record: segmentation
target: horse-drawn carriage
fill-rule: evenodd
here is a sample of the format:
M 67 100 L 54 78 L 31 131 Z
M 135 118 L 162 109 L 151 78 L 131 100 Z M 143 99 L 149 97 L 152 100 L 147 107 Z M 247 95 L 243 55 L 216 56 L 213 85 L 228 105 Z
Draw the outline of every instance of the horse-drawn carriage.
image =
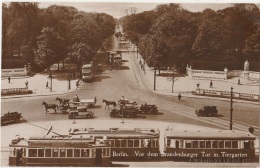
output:
M 94 107 L 97 101 L 96 97 L 93 99 L 78 99 L 80 98 L 76 95 L 73 99 L 73 101 L 68 103 L 71 104 L 73 106 L 86 105 L 88 107 Z
M 135 105 L 137 105 L 137 103 L 138 102 L 127 99 L 123 99 L 125 98 L 121 99 L 118 101 L 118 104 L 121 106 L 128 104 Z

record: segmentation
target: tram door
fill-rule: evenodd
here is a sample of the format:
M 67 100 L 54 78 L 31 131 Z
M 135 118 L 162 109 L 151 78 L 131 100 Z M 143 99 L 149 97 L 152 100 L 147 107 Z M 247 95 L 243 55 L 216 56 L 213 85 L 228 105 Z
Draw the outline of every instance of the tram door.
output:
M 96 166 L 100 167 L 101 165 L 102 167 L 102 148 L 97 148 L 96 151 L 96 157 L 95 162 L 96 160 Z
M 17 149 L 16 156 L 17 156 L 16 159 L 16 165 L 18 166 L 22 166 L 23 165 L 22 160 L 22 154 L 23 156 L 22 147 L 21 149 Z

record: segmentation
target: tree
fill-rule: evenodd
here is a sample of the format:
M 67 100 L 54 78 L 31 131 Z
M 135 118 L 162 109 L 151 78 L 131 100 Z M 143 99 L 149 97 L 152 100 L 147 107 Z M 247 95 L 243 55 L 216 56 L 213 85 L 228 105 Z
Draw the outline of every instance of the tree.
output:
M 38 49 L 35 50 L 36 55 L 35 60 L 36 63 L 40 66 L 48 69 L 49 71 L 50 69 L 50 65 L 56 62 L 59 58 L 58 56 L 61 48 L 59 44 L 63 40 L 60 36 L 54 29 L 55 28 L 45 27 L 44 27 L 42 31 L 42 34 L 39 36 L 37 38 Z

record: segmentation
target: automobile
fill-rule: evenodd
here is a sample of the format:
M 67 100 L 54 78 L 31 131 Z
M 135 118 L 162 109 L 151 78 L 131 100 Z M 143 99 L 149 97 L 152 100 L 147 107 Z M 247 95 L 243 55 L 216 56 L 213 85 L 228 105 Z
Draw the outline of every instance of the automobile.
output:
M 217 116 L 218 113 L 217 106 L 205 106 L 202 108 L 198 109 L 197 108 L 195 112 L 197 115 L 198 116 L 212 117 Z
M 138 112 L 138 108 L 135 105 L 131 104 L 127 104 L 123 106 L 120 106 L 120 109 L 112 109 L 112 111 L 110 113 L 110 117 L 118 117 L 129 118 L 133 118 L 137 117 Z
M 158 113 L 158 110 L 156 105 L 152 104 L 145 104 L 147 103 L 143 104 L 139 107 L 139 112 L 142 113 L 153 114 Z
M 94 114 L 94 112 L 89 110 L 88 110 L 86 105 L 81 105 L 77 107 L 76 110 L 72 110 L 70 111 L 68 117 L 70 118 L 68 119 L 83 118 L 93 118 Z
M 23 118 L 21 113 L 15 112 L 7 112 L 9 113 L 5 113 L 2 117 L 1 115 L 1 126 L 7 124 L 15 123 L 20 122 Z
M 102 64 L 98 64 L 97 67 L 97 72 L 100 72 L 101 74 L 102 70 Z

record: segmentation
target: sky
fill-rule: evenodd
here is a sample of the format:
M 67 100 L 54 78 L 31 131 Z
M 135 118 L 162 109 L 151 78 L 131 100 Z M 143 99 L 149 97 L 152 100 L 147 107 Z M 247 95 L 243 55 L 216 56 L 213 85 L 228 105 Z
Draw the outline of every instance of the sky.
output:
M 141 0 L 143 1 L 139 0 L 113 1 L 102 1 L 98 0 L 94 2 L 92 1 L 81 1 L 77 0 L 76 2 L 71 0 L 60 0 L 45 2 L 35 0 L 40 3 L 39 4 L 40 9 L 41 8 L 46 8 L 50 6 L 56 4 L 56 5 L 71 6 L 76 8 L 80 11 L 91 12 L 106 13 L 116 18 L 120 18 L 126 15 L 126 9 L 130 9 L 132 7 L 136 7 L 137 9 L 137 13 L 140 13 L 144 11 L 147 11 L 155 9 L 157 5 L 164 3 L 176 2 L 178 3 L 183 2 L 185 3 L 181 3 L 182 7 L 193 12 L 203 11 L 204 9 L 209 8 L 216 10 L 222 9 L 230 6 L 230 3 L 223 3 L 229 0 L 226 0 L 221 3 L 217 3 L 215 2 L 220 1 L 222 0 L 213 1 L 214 3 L 203 3 L 206 2 L 210 2 L 205 0 L 204 1 L 200 0 L 189 1 L 181 0 L 183 1 L 176 1 L 154 0 L 145 0 L 147 1 Z M 7 0 L 3 0 L 3 2 L 8 4 L 10 2 L 21 2 L 15 0 L 11 1 Z M 200 3 L 195 3 L 193 2 L 198 2 L 200 1 Z M 32 1 L 30 2 L 34 2 L 36 1 Z

